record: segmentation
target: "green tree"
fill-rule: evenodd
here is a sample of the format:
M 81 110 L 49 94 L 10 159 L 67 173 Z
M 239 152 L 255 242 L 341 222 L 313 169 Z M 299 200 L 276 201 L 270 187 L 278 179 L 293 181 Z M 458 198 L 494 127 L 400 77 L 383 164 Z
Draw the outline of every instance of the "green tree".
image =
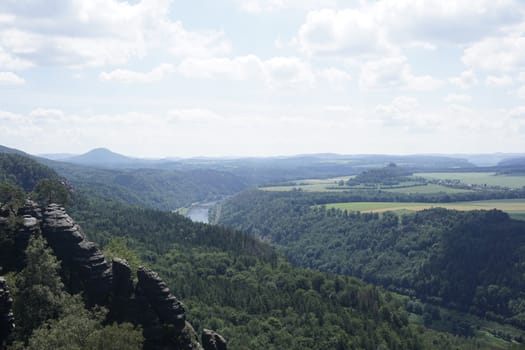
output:
M 69 204 L 70 200 L 70 196 L 68 191 L 65 185 L 59 181 L 48 179 L 43 179 L 38 182 L 33 190 L 35 199 L 43 205 L 47 205 L 51 203 L 56 203 L 65 206 Z
M 0 183 L 0 207 L 5 210 L 9 210 L 10 214 L 14 216 L 17 213 L 18 209 L 24 205 L 25 198 L 25 194 L 23 190 L 16 186 L 6 183 Z
M 0 210 L 1 216 L 6 217 L 7 221 L 4 223 L 0 224 L 0 273 L 4 273 L 15 268 L 16 254 L 15 242 L 17 218 L 16 215 L 20 207 L 24 206 L 25 194 L 19 187 L 5 183 L 0 183 Z
M 50 320 L 34 331 L 30 339 L 26 350 L 118 350 L 122 349 L 137 350 L 142 349 L 144 339 L 140 328 L 136 328 L 132 325 L 128 323 L 120 324 L 112 324 L 103 328 L 103 322 L 107 311 L 103 309 L 86 310 L 80 296 L 75 296 L 66 296 L 64 304 L 64 311 L 62 317 Z
M 26 340 L 34 329 L 38 328 L 45 321 L 52 318 L 58 318 L 63 310 L 63 306 L 65 295 L 62 282 L 59 275 L 60 264 L 47 246 L 44 240 L 41 236 L 34 236 L 30 240 L 26 250 L 27 264 L 25 268 L 17 275 L 15 284 L 17 292 L 16 298 L 14 302 L 14 310 L 17 320 L 17 326 L 16 330 L 19 335 L 19 339 Z
M 136 252 L 132 249 L 128 248 L 127 239 L 120 237 L 114 237 L 104 246 L 103 251 L 104 255 L 108 261 L 112 261 L 113 258 L 118 258 L 125 259 L 128 263 L 132 271 L 137 271 L 138 267 L 143 264 L 140 258 Z

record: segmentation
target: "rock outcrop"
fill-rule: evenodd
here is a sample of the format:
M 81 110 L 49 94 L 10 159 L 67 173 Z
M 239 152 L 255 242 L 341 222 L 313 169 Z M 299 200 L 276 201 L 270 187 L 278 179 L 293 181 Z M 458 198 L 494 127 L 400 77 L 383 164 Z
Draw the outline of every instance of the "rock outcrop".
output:
M 186 320 L 184 306 L 170 291 L 166 284 L 157 273 L 141 266 L 137 271 L 138 283 L 134 289 L 132 270 L 125 259 L 114 258 L 111 265 L 107 261 L 95 243 L 89 241 L 78 224 L 67 214 L 64 208 L 52 203 L 42 212 L 34 202 L 28 201 L 24 207 L 19 210 L 17 224 L 13 230 L 16 258 L 21 258 L 21 269 L 25 263 L 25 250 L 31 236 L 41 232 L 61 263 L 63 281 L 70 293 L 83 292 L 89 304 L 105 305 L 109 310 L 108 318 L 112 321 L 142 324 L 147 347 L 152 349 L 203 350 L 195 330 Z M 14 327 L 14 318 L 11 310 L 12 302 L 5 280 L 0 277 L 0 350 L 3 349 L 3 343 Z M 221 350 L 226 349 L 226 343 L 223 337 L 210 330 L 205 330 L 202 336 L 205 349 Z M 9 226 L 8 213 L 0 213 L 0 228 Z
M 14 319 L 12 309 L 12 301 L 7 283 L 4 278 L 0 277 L 0 349 L 4 349 L 6 340 L 8 336 L 14 328 Z
M 15 246 L 17 257 L 17 267 L 22 268 L 25 264 L 25 251 L 28 245 L 31 236 L 38 234 L 40 231 L 40 227 L 38 219 L 28 214 L 24 214 L 21 221 L 17 226 L 17 229 L 15 239 Z
M 204 329 L 202 333 L 201 340 L 204 350 L 227 350 L 227 343 L 225 339 L 220 335 L 215 332 L 215 331 L 207 329 Z
M 144 267 L 139 267 L 137 273 L 138 281 L 136 289 L 136 295 L 137 301 L 148 304 L 156 313 L 162 323 L 173 325 L 176 331 L 181 331 L 185 326 L 185 311 L 181 302 L 173 295 L 171 293 L 165 282 L 160 278 L 158 274 Z
M 111 267 L 95 243 L 88 241 L 81 229 L 65 211 L 63 208 L 55 204 L 50 204 L 45 210 L 43 214 L 42 232 L 55 254 L 62 261 L 63 266 L 68 267 L 70 275 L 65 282 L 72 291 L 85 291 L 90 304 L 107 305 L 113 289 L 112 280 L 112 271 Z
M 18 214 L 19 215 L 23 216 L 24 215 L 28 215 L 35 218 L 40 222 L 42 219 L 42 213 L 41 209 L 36 202 L 35 202 L 31 200 L 27 200 L 22 208 L 19 209 Z
M 112 263 L 113 279 L 113 293 L 115 298 L 121 301 L 126 301 L 130 299 L 133 293 L 133 283 L 132 272 L 130 267 L 128 263 L 125 259 L 114 258 Z

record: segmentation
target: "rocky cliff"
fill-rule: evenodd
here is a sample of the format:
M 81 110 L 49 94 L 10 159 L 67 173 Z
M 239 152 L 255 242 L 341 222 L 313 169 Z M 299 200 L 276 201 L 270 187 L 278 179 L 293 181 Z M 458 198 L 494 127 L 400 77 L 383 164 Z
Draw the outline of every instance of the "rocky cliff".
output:
M 116 258 L 110 264 L 95 243 L 89 241 L 79 225 L 68 215 L 63 207 L 53 204 L 41 211 L 35 203 L 29 202 L 19 212 L 19 218 L 15 231 L 15 244 L 18 254 L 24 251 L 31 235 L 41 233 L 62 263 L 62 277 L 69 292 L 74 293 L 83 292 L 89 305 L 102 305 L 109 309 L 109 321 L 126 321 L 142 325 L 146 340 L 145 349 L 203 349 L 192 326 L 187 322 L 184 306 L 173 294 L 158 274 L 145 267 L 140 267 L 137 272 L 138 283 L 134 288 L 132 276 L 133 272 L 125 260 Z M 13 321 L 9 291 L 4 280 L 0 278 L 0 342 L 7 336 Z M 202 336 L 204 349 L 226 349 L 226 343 L 223 338 L 211 331 L 210 335 Z
M 42 226 L 42 232 L 58 259 L 62 261 L 62 264 L 67 276 L 65 283 L 72 292 L 85 291 L 89 304 L 107 305 L 112 291 L 112 270 L 110 265 L 106 260 L 104 256 L 95 244 L 87 240 L 85 235 L 81 229 L 65 211 L 63 208 L 55 204 L 51 204 L 44 210 Z

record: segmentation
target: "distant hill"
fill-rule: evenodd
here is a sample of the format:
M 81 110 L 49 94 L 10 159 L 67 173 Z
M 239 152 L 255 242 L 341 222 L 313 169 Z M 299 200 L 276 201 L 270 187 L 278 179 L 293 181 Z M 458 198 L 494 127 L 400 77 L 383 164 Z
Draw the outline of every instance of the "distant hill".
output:
M 96 148 L 84 154 L 63 159 L 61 160 L 73 163 L 89 165 L 98 165 L 107 166 L 123 164 L 129 164 L 134 163 L 141 160 L 122 155 L 114 152 L 106 148 Z
M 498 172 L 501 173 L 511 175 L 524 175 L 525 173 L 525 156 L 521 157 L 519 157 L 509 158 L 501 161 L 498 165 Z
M 468 161 L 478 166 L 494 166 L 498 165 L 502 161 L 504 161 L 508 159 L 520 157 L 525 157 L 525 154 L 521 153 L 494 153 L 490 154 L 484 154 L 462 155 L 458 155 L 458 157 L 461 156 L 465 157 Z
M 501 166 L 505 167 L 512 166 L 514 167 L 515 166 L 525 167 L 525 155 L 524 157 L 520 157 L 504 159 L 505 160 L 500 161 L 498 165 Z
M 17 149 L 10 148 L 2 145 L 0 145 L 0 153 L 15 154 L 25 155 L 27 156 L 28 154 L 24 152 Z

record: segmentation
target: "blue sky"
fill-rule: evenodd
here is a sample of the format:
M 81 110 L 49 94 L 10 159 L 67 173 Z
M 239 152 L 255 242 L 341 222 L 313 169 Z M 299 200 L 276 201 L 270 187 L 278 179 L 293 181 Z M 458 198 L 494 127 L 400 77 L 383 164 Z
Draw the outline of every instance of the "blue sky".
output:
M 179 156 L 257 156 L 328 152 L 343 153 L 464 153 L 523 152 L 525 148 L 525 2 L 516 0 L 479 0 L 475 1 L 419 0 L 338 1 L 334 0 L 133 0 L 1 0 L 0 5 L 0 143 L 34 153 L 80 153 L 103 146 L 128 155 L 150 157 Z

